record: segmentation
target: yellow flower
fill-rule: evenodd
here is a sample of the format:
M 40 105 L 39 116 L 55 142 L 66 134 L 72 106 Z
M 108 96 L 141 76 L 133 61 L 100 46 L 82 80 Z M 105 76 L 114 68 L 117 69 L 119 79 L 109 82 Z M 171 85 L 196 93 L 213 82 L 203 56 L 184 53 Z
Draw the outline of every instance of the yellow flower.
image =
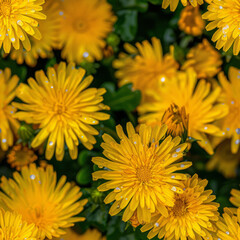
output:
M 205 39 L 203 39 L 203 42 L 192 48 L 190 50 L 187 55 L 187 59 L 183 65 L 181 70 L 186 70 L 191 67 L 194 69 L 197 74 L 198 79 L 199 78 L 210 78 L 215 76 L 221 69 L 222 62 L 221 58 L 221 54 L 215 50 L 209 42 Z
M 148 89 L 153 89 L 157 86 L 163 84 L 169 78 L 174 76 L 178 68 L 178 64 L 173 57 L 172 54 L 167 54 L 163 56 L 161 43 L 159 39 L 152 37 L 152 44 L 146 40 L 141 43 L 136 43 L 136 48 L 128 43 L 125 44 L 124 47 L 127 53 L 120 53 L 119 58 L 113 62 L 113 66 L 118 69 L 116 73 L 116 77 L 120 80 L 119 83 L 120 86 L 124 85 L 128 83 L 133 83 L 133 87 L 136 89 L 141 90 L 144 99 Z
M 20 125 L 18 121 L 14 119 L 12 115 L 16 112 L 16 108 L 10 105 L 11 101 L 15 98 L 16 94 L 16 89 L 19 79 L 16 75 L 15 75 L 11 77 L 11 71 L 8 67 L 4 70 L 0 70 L 0 147 L 3 151 L 7 151 L 9 146 L 12 146 L 14 138 L 13 133 L 15 133 L 16 134 L 18 129 Z
M 89 229 L 83 234 L 79 234 L 71 229 L 72 228 L 70 228 L 66 230 L 67 233 L 59 238 L 53 238 L 53 240 L 105 240 L 106 238 L 102 236 L 102 234 L 96 229 Z
M 236 210 L 236 214 L 233 214 L 231 210 L 232 209 L 224 208 L 224 212 L 222 216 L 217 223 L 217 236 L 216 240 L 218 239 L 235 240 L 240 239 L 240 209 Z
M 240 206 L 240 191 L 235 189 L 233 189 L 231 190 L 231 194 L 232 196 L 230 198 L 230 202 L 235 206 L 239 208 Z
M 41 40 L 37 39 L 33 37 L 30 37 L 30 41 L 32 46 L 30 51 L 26 51 L 22 45 L 19 50 L 12 49 L 10 55 L 11 59 L 16 60 L 18 64 L 23 64 L 25 60 L 25 63 L 32 67 L 36 66 L 39 57 L 44 58 L 49 58 L 53 56 L 53 47 L 57 46 L 60 23 L 60 14 L 59 16 L 60 9 L 58 1 L 51 0 L 47 0 L 43 7 L 43 13 L 47 16 L 47 20 L 39 20 L 39 31 L 41 32 L 42 36 Z
M 169 134 L 175 137 L 178 136 L 183 136 L 188 130 L 188 125 L 189 117 L 186 113 L 185 107 L 183 107 L 179 108 L 176 104 L 172 104 L 165 112 L 163 115 L 162 119 L 161 124 L 165 124 L 169 127 L 168 128 L 167 134 Z
M 187 146 L 186 143 L 180 144 L 180 137 L 172 138 L 171 136 L 165 137 L 167 130 L 167 126 L 151 128 L 150 126 L 140 125 L 139 134 L 136 133 L 131 123 L 127 123 L 127 130 L 128 136 L 125 135 L 121 126 L 119 124 L 116 128 L 120 140 L 120 144 L 116 142 L 113 138 L 106 134 L 103 135 L 104 143 L 100 144 L 104 149 L 103 153 L 107 159 L 100 157 L 95 157 L 91 160 L 101 168 L 105 167 L 109 170 L 102 170 L 93 173 L 93 180 L 102 179 L 110 180 L 98 187 L 98 191 L 105 191 L 112 190 L 103 201 L 107 204 L 115 201 L 111 207 L 109 212 L 112 216 L 117 214 L 124 209 L 122 220 L 127 222 L 134 214 L 136 210 L 138 221 L 142 224 L 151 220 L 151 214 L 157 210 L 165 216 L 169 215 L 168 214 L 166 206 L 173 206 L 174 202 L 174 192 L 182 193 L 181 185 L 181 181 L 187 177 L 183 174 L 179 173 L 175 173 L 175 171 L 182 170 L 191 166 L 191 162 L 178 162 L 183 157 L 183 153 Z
M 201 35 L 205 26 L 205 23 L 202 18 L 199 9 L 199 7 L 193 7 L 189 5 L 190 6 L 186 6 L 181 12 L 179 22 L 178 20 L 179 29 L 190 35 L 197 36 Z
M 238 152 L 240 143 L 240 94 L 239 96 L 240 88 L 240 69 L 235 68 L 230 66 L 229 71 L 229 82 L 222 71 L 219 75 L 219 79 L 220 83 L 222 86 L 223 90 L 223 94 L 221 100 L 221 101 L 229 107 L 229 113 L 221 120 L 219 124 L 225 133 L 224 137 L 232 139 L 231 140 L 231 150 L 234 155 Z
M 198 140 L 198 144 L 206 150 L 209 154 L 213 154 L 213 149 L 206 134 L 217 136 L 221 136 L 224 134 L 214 123 L 214 121 L 223 117 L 227 114 L 227 106 L 220 104 L 215 104 L 221 92 L 221 88 L 218 86 L 211 92 L 211 84 L 204 80 L 200 80 L 197 85 L 197 77 L 195 72 L 190 68 L 186 73 L 179 73 L 177 78 L 171 82 L 164 88 L 159 88 L 149 93 L 152 99 L 146 103 L 139 106 L 138 110 L 140 114 L 139 122 L 148 124 L 149 125 L 157 124 L 162 117 L 164 112 L 170 105 L 174 103 L 180 107 L 185 107 L 187 116 L 188 114 L 189 116 L 188 135 Z
M 25 146 L 24 148 L 21 144 L 18 144 L 13 147 L 10 152 L 7 156 L 7 161 L 11 166 L 13 169 L 15 166 L 17 170 L 19 170 L 24 166 L 26 166 L 33 162 L 37 160 L 38 157 L 35 155 L 34 151 Z
M 2 47 L 6 53 L 10 53 L 11 45 L 16 49 L 20 49 L 20 40 L 25 48 L 28 52 L 31 48 L 31 44 L 29 40 L 28 35 L 30 35 L 37 39 L 41 39 L 41 34 L 38 28 L 38 21 L 35 19 L 42 19 L 40 20 L 46 19 L 46 16 L 41 12 L 42 8 L 41 6 L 44 2 L 44 0 L 0 0 L 0 47 Z
M 28 167 L 23 167 L 20 175 L 18 172 L 14 172 L 13 179 L 6 179 L 6 177 L 1 177 L 1 186 L 2 192 L 0 194 L 2 200 L 10 210 L 22 215 L 23 220 L 30 224 L 34 223 L 36 225 L 34 232 L 37 236 L 37 238 L 42 240 L 46 237 L 52 239 L 53 236 L 58 237 L 65 234 L 64 228 L 67 228 L 73 226 L 75 222 L 83 221 L 84 218 L 74 216 L 80 213 L 87 201 L 86 199 L 79 201 L 79 199 L 82 195 L 78 186 L 73 187 L 70 183 L 66 183 L 66 176 L 62 176 L 57 183 L 56 171 L 55 173 L 52 166 L 48 165 L 46 169 L 41 168 L 37 168 L 35 164 L 32 164 Z
M 178 5 L 179 1 L 180 0 L 163 0 L 162 6 L 165 10 L 169 5 L 171 11 L 175 11 Z M 198 7 L 197 6 L 202 4 L 205 2 L 202 0 L 181 0 L 182 5 L 186 7 L 189 3 L 190 4 L 194 7 Z
M 168 211 L 169 213 L 168 217 L 163 216 L 160 214 L 156 214 L 152 219 L 151 223 L 147 224 L 141 228 L 141 231 L 147 231 L 151 229 L 148 235 L 149 240 L 150 239 L 157 235 L 159 239 L 163 238 L 167 240 L 192 239 L 207 239 L 212 240 L 212 234 L 215 230 L 214 225 L 217 220 L 219 215 L 218 210 L 219 204 L 212 201 L 216 198 L 212 195 L 212 190 L 204 190 L 207 184 L 207 180 L 200 180 L 196 173 L 192 178 L 188 178 L 188 179 L 184 181 L 184 190 L 182 194 L 175 194 L 175 201 L 173 207 L 168 207 Z
M 8 211 L 4 212 L 1 208 L 0 213 L 0 240 L 23 240 L 21 239 L 28 240 L 37 240 L 33 232 L 35 227 L 33 223 L 28 225 L 25 221 L 22 220 L 22 216 L 15 213 L 12 213 Z
M 233 154 L 231 151 L 230 144 L 229 140 L 224 140 L 226 141 L 221 142 L 217 148 L 215 153 L 207 164 L 206 166 L 207 170 L 211 170 L 210 171 L 216 168 L 217 168 L 219 172 L 220 172 L 227 178 L 231 178 L 236 177 L 237 171 L 238 166 L 240 161 L 240 152 L 236 154 Z
M 212 41 L 216 42 L 216 48 L 220 50 L 223 46 L 223 51 L 227 51 L 233 44 L 233 54 L 238 55 L 240 48 L 240 7 L 239 0 L 212 0 L 208 7 L 208 11 L 202 15 L 203 19 L 206 19 L 211 22 L 206 26 L 206 31 L 210 31 L 217 28 L 217 30 L 212 37 Z
M 91 149 L 96 142 L 94 135 L 98 135 L 98 131 L 90 125 L 99 124 L 99 120 L 105 120 L 109 118 L 108 114 L 98 112 L 101 110 L 110 109 L 102 103 L 103 99 L 102 95 L 107 91 L 103 88 L 99 89 L 93 88 L 85 89 L 90 85 L 93 80 L 93 76 L 88 76 L 83 80 L 85 73 L 85 69 L 76 69 L 74 64 L 70 63 L 67 67 L 65 63 L 61 62 L 57 68 L 56 72 L 54 68 L 48 68 L 47 77 L 42 70 L 35 73 L 37 81 L 31 78 L 28 81 L 29 86 L 21 83 L 17 91 L 17 95 L 24 103 L 13 103 L 18 109 L 23 110 L 15 114 L 15 117 L 30 124 L 39 124 L 40 131 L 30 145 L 34 148 L 39 147 L 48 137 L 46 151 L 46 158 L 51 159 L 55 151 L 57 160 L 62 160 L 64 156 L 64 143 L 66 142 L 72 159 L 77 159 L 79 139 L 86 148 Z
M 109 5 L 106 0 L 70 0 L 66 1 L 63 1 L 62 6 L 63 10 L 59 13 L 62 15 L 61 26 L 61 30 L 59 33 L 60 47 L 63 48 L 62 53 L 62 57 L 67 59 L 69 61 L 73 61 L 77 63 L 81 63 L 83 59 L 87 59 L 88 61 L 101 60 L 103 56 L 103 52 L 102 51 L 106 44 L 104 40 L 107 36 L 113 29 L 113 25 L 116 20 L 116 18 L 113 14 L 110 3 Z

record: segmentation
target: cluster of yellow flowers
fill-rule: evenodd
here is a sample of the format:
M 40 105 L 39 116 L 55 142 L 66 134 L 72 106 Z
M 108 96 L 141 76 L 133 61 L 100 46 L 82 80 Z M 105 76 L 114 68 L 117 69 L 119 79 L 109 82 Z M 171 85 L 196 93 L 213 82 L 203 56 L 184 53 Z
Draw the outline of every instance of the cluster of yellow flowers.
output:
M 126 125 L 126 133 L 119 124 L 116 128 L 118 140 L 105 133 L 102 137 L 103 157 L 93 157 L 92 162 L 104 170 L 97 170 L 92 175 L 94 180 L 102 179 L 106 181 L 98 187 L 99 192 L 109 191 L 103 202 L 111 205 L 109 213 L 112 216 L 122 213 L 122 221 L 129 222 L 135 227 L 141 225 L 141 232 L 149 231 L 148 238 L 159 237 L 167 240 L 204 239 L 224 239 L 231 240 L 240 238 L 240 191 L 233 190 L 230 200 L 237 208 L 226 208 L 221 218 L 218 210 L 219 206 L 211 190 L 205 190 L 208 180 L 198 178 L 197 174 L 190 176 L 183 171 L 191 166 L 191 162 L 186 160 L 185 156 L 194 141 L 209 154 L 213 156 L 206 167 L 210 170 L 217 167 L 226 176 L 234 176 L 236 166 L 240 159 L 240 69 L 229 67 L 229 81 L 222 71 L 222 62 L 221 55 L 206 39 L 190 49 L 183 64 L 178 63 L 174 56 L 174 48 L 170 47 L 170 52 L 164 55 L 159 38 L 153 37 L 150 42 L 145 40 L 134 45 L 125 42 L 124 51 L 113 62 L 119 87 L 131 82 L 134 89 L 140 90 L 142 95 L 141 103 L 137 108 L 139 126 L 135 128 L 129 121 Z M 13 146 L 16 141 L 21 121 L 32 125 L 39 131 L 30 144 L 34 150 L 45 151 L 45 158 L 50 161 L 55 154 L 56 160 L 63 161 L 67 147 L 71 159 L 78 158 L 78 147 L 80 143 L 90 151 L 96 142 L 95 136 L 100 133 L 94 126 L 111 117 L 105 111 L 111 109 L 103 103 L 103 96 L 107 89 L 90 87 L 93 80 L 92 75 L 86 76 L 85 69 L 76 67 L 84 60 L 92 62 L 103 58 L 103 50 L 106 45 L 105 39 L 112 30 L 116 19 L 107 0 L 58 0 L 0 0 L 0 43 L 5 53 L 22 65 L 24 61 L 30 66 L 35 66 L 39 57 L 48 58 L 53 55 L 53 49 L 61 50 L 61 55 L 68 63 L 62 62 L 46 71 L 36 71 L 35 78 L 29 78 L 27 83 L 20 83 L 17 75 L 12 76 L 9 68 L 0 71 L 0 149 L 6 151 L 11 147 L 7 157 L 9 164 L 17 169 L 12 178 L 1 177 L 0 186 L 0 240 L 34 240 L 55 239 L 80 239 L 78 234 L 70 229 L 76 222 L 84 221 L 83 217 L 78 216 L 86 204 L 88 199 L 80 200 L 82 193 L 79 187 L 66 181 L 66 176 L 62 176 L 58 181 L 52 166 L 45 163 L 38 167 L 33 162 L 38 159 L 34 151 L 20 144 Z M 233 53 L 238 54 L 240 50 L 240 4 L 238 0 L 211 0 L 203 18 L 212 22 L 206 26 L 206 30 L 218 29 L 213 36 L 213 41 L 217 41 L 217 48 L 226 51 L 233 45 Z M 203 0 L 180 0 L 184 6 L 179 23 L 179 28 L 187 33 L 196 36 L 201 35 L 205 25 L 198 8 Z M 86 239 L 106 239 L 96 230 L 87 230 Z M 170 6 L 171 12 L 177 8 L 178 1 L 163 0 L 163 8 Z M 218 73 L 218 81 L 214 78 Z

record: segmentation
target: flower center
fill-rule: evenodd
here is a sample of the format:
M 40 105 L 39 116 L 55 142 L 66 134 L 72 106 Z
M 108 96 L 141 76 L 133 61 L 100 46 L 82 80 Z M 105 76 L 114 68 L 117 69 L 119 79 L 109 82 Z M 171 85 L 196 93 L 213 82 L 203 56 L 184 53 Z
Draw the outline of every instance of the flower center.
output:
M 74 22 L 74 27 L 77 32 L 83 32 L 87 30 L 87 26 L 85 22 L 81 20 L 77 20 L 79 21 Z
M 53 110 L 56 114 L 60 115 L 64 113 L 65 111 L 66 113 L 66 108 L 64 104 L 62 103 L 56 103 L 53 108 Z
M 174 206 L 171 211 L 172 211 L 173 216 L 177 216 L 179 217 L 185 215 L 185 214 L 187 211 L 187 205 L 184 199 L 179 198 L 175 200 Z
M 137 178 L 138 178 L 140 182 L 144 183 L 149 181 L 150 180 L 152 175 L 151 176 L 151 172 L 149 168 L 147 167 L 142 167 L 138 168 L 136 172 Z
M 2 15 L 8 17 L 10 16 L 11 12 L 11 1 L 9 0 L 3 0 L 0 4 L 0 15 Z

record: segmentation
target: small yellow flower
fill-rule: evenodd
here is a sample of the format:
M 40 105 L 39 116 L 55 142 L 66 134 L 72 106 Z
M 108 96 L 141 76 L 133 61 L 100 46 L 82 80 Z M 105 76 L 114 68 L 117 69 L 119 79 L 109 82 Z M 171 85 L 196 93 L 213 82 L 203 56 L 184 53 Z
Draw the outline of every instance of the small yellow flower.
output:
M 11 71 L 8 67 L 4 70 L 0 70 L 0 147 L 3 151 L 7 151 L 9 146 L 13 145 L 14 138 L 14 134 L 16 134 L 18 129 L 20 125 L 18 121 L 13 118 L 13 114 L 15 113 L 16 109 L 11 105 L 10 104 L 15 97 L 16 95 L 16 90 L 19 79 L 16 75 L 15 75 L 11 77 Z
M 113 14 L 110 3 L 109 5 L 106 0 L 69 0 L 67 1 L 62 1 L 62 11 L 60 11 L 61 19 L 61 30 L 59 33 L 60 47 L 63 48 L 62 53 L 62 57 L 67 59 L 69 61 L 73 61 L 80 65 L 83 59 L 87 59 L 88 61 L 101 60 L 103 56 L 103 49 L 106 44 L 104 40 L 107 36 L 113 29 L 113 25 L 117 19 Z
M 74 217 L 82 211 L 87 199 L 79 201 L 79 199 L 82 195 L 78 186 L 71 186 L 71 184 L 66 182 L 66 176 L 62 176 L 57 183 L 56 172 L 53 171 L 53 167 L 49 164 L 45 169 L 41 168 L 37 168 L 35 164 L 32 164 L 28 167 L 23 167 L 20 173 L 14 171 L 13 179 L 6 179 L 6 177 L 1 177 L 1 188 L 2 192 L 0 194 L 2 200 L 8 209 L 22 215 L 23 220 L 30 224 L 35 223 L 34 233 L 36 233 L 38 239 L 42 240 L 46 237 L 50 239 L 53 237 L 59 237 L 65 233 L 64 229 L 73 226 L 75 222 L 83 221 L 85 219 L 80 217 Z
M 102 236 L 102 234 L 96 229 L 88 229 L 85 233 L 81 234 L 79 234 L 70 228 L 66 230 L 66 234 L 58 238 L 53 238 L 53 240 L 106 240 L 106 238 Z
M 207 170 L 211 170 L 210 171 L 216 168 L 220 172 L 227 178 L 231 178 L 236 177 L 237 171 L 238 166 L 240 162 L 240 152 L 235 154 L 234 155 L 231 151 L 230 142 L 229 140 L 224 140 L 226 141 L 221 142 L 216 149 L 216 151 L 215 153 L 209 161 L 206 166 Z
M 221 120 L 219 124 L 225 133 L 224 137 L 232 139 L 231 140 L 231 150 L 233 154 L 235 154 L 239 151 L 240 139 L 240 84 L 240 69 L 235 68 L 230 66 L 229 71 L 229 82 L 222 71 L 219 75 L 219 79 L 220 83 L 221 84 L 223 89 L 223 93 L 222 97 L 220 101 L 229 107 L 229 113 Z
M 44 58 L 49 58 L 53 56 L 53 48 L 57 46 L 58 40 L 58 36 L 60 28 L 60 17 L 59 13 L 60 11 L 59 2 L 54 0 L 47 0 L 43 7 L 43 13 L 47 16 L 47 20 L 39 20 L 39 31 L 41 32 L 42 36 L 41 40 L 37 39 L 33 37 L 30 37 L 30 41 L 32 46 L 30 51 L 26 51 L 23 46 L 20 46 L 20 49 L 17 50 L 13 49 L 10 54 L 11 59 L 16 60 L 18 64 L 23 64 L 25 60 L 25 63 L 32 67 L 36 66 L 39 57 Z
M 0 212 L 0 240 L 23 240 L 21 239 L 28 240 L 37 240 L 37 238 L 35 238 L 35 234 L 33 233 L 35 225 L 33 224 L 27 224 L 27 222 L 22 220 L 22 216 L 15 213 L 14 213 L 7 211 L 6 212 L 1 209 Z
M 193 7 L 189 5 L 190 6 L 186 6 L 181 12 L 179 22 L 178 20 L 179 29 L 183 31 L 187 34 L 191 35 L 196 36 L 202 35 L 203 30 L 205 26 L 205 23 L 202 18 L 199 9 L 199 7 Z
M 211 22 L 206 26 L 206 31 L 210 31 L 217 28 L 217 30 L 212 37 L 212 41 L 216 42 L 216 48 L 219 49 L 223 48 L 223 51 L 227 51 L 233 44 L 233 54 L 238 55 L 240 48 L 240 5 L 239 0 L 212 0 L 208 7 L 208 11 L 202 15 L 203 19 L 206 19 Z
M 235 214 L 233 214 L 231 209 L 225 208 L 224 207 L 224 212 L 222 216 L 217 223 L 217 235 L 216 240 L 222 239 L 231 240 L 236 240 L 240 239 L 240 209 L 235 209 Z
M 33 162 L 37 160 L 38 157 L 35 155 L 34 151 L 25 146 L 25 147 L 20 144 L 18 144 L 13 147 L 10 152 L 7 156 L 7 160 L 8 164 L 10 164 L 12 168 L 16 168 L 18 170 L 22 170 L 20 169 L 24 166 L 26 166 Z
M 106 134 L 103 135 L 104 143 L 100 144 L 104 150 L 103 153 L 107 159 L 100 157 L 95 157 L 91 160 L 101 168 L 105 167 L 109 170 L 102 170 L 93 173 L 93 180 L 104 179 L 108 181 L 98 187 L 98 191 L 111 191 L 103 201 L 107 204 L 113 202 L 109 212 L 111 216 L 115 215 L 124 210 L 122 220 L 127 221 L 137 212 L 138 221 L 142 224 L 151 220 L 151 214 L 157 210 L 167 217 L 168 214 L 166 206 L 173 206 L 174 202 L 174 192 L 182 193 L 184 191 L 180 188 L 182 180 L 186 179 L 185 174 L 180 173 L 176 173 L 176 171 L 185 169 L 191 166 L 191 162 L 179 162 L 182 158 L 187 145 L 186 143 L 180 144 L 180 137 L 172 138 L 171 136 L 165 137 L 167 130 L 167 125 L 161 127 L 157 126 L 153 128 L 145 125 L 140 125 L 139 133 L 136 133 L 131 123 L 127 123 L 127 130 L 128 136 L 125 135 L 121 126 L 119 124 L 116 128 L 120 141 L 118 144 L 113 138 Z
M 214 225 L 217 220 L 219 215 L 218 210 L 219 204 L 212 201 L 216 198 L 212 195 L 212 190 L 204 190 L 207 184 L 207 180 L 202 180 L 198 178 L 196 173 L 192 178 L 188 178 L 188 179 L 184 181 L 184 190 L 182 194 L 175 194 L 174 200 L 174 206 L 168 208 L 169 215 L 166 217 L 160 214 L 156 214 L 152 219 L 151 223 L 147 224 L 141 228 L 141 231 L 147 231 L 151 229 L 148 235 L 149 240 L 150 239 L 157 235 L 159 239 L 173 240 L 186 239 L 191 239 L 195 240 L 202 239 L 206 239 L 213 240 L 212 234 L 215 230 Z
M 169 5 L 171 11 L 175 11 L 178 5 L 179 1 L 180 0 L 163 0 L 162 6 L 165 10 Z M 205 2 L 202 0 L 181 0 L 182 5 L 186 7 L 189 3 L 190 4 L 194 7 L 198 7 L 196 6 L 201 5 Z
M 55 151 L 57 160 L 62 160 L 65 152 L 64 147 L 65 141 L 67 145 L 72 159 L 77 159 L 78 151 L 79 139 L 87 149 L 92 149 L 96 141 L 93 135 L 98 135 L 98 131 L 90 125 L 97 125 L 100 120 L 107 120 L 110 116 L 107 114 L 98 111 L 110 109 L 102 103 L 103 99 L 102 95 L 107 91 L 103 88 L 99 89 L 93 88 L 85 89 L 90 85 L 93 80 L 92 75 L 84 78 L 85 70 L 81 68 L 76 69 L 74 64 L 70 63 L 67 67 L 65 63 L 61 62 L 57 68 L 56 72 L 54 68 L 48 68 L 46 77 L 43 71 L 36 72 L 36 82 L 32 77 L 28 81 L 29 86 L 21 83 L 17 91 L 17 96 L 25 103 L 13 103 L 18 109 L 23 110 L 16 113 L 15 117 L 30 124 L 40 124 L 39 128 L 39 132 L 32 142 L 31 146 L 35 149 L 47 140 L 46 157 L 48 160 L 52 158 Z
M 234 189 L 231 190 L 231 194 L 232 196 L 230 198 L 230 202 L 235 206 L 238 208 L 240 207 L 240 190 Z
M 179 108 L 176 104 L 172 104 L 165 112 L 163 115 L 162 119 L 161 124 L 166 124 L 168 127 L 167 134 L 169 134 L 175 137 L 178 136 L 183 136 L 188 130 L 188 125 L 189 117 L 186 113 L 185 107 L 183 107 Z
M 210 78 L 215 76 L 221 69 L 222 62 L 221 58 L 221 54 L 217 51 L 215 49 L 206 39 L 203 39 L 203 42 L 190 49 L 190 50 L 187 55 L 187 58 L 185 62 L 182 67 L 182 70 L 186 70 L 191 67 L 194 69 L 197 74 L 198 79 L 199 78 Z
M 180 72 L 177 77 L 163 88 L 159 88 L 149 92 L 151 99 L 144 104 L 142 104 L 137 108 L 140 115 L 139 119 L 139 123 L 145 123 L 148 125 L 158 124 L 161 120 L 166 109 L 172 104 L 177 104 L 180 108 L 185 106 L 186 113 L 189 117 L 188 131 L 188 135 L 193 138 L 199 140 L 198 144 L 210 154 L 213 154 L 213 149 L 208 138 L 207 134 L 217 136 L 221 136 L 225 133 L 215 125 L 214 121 L 222 118 L 228 113 L 228 108 L 224 105 L 220 103 L 216 104 L 221 92 L 221 88 L 217 85 L 212 92 L 211 89 L 211 84 L 204 80 L 197 81 L 196 73 L 191 68 L 186 72 Z
M 179 65 L 178 64 L 173 57 L 173 54 L 167 54 L 163 56 L 161 43 L 159 39 L 152 37 L 152 44 L 146 40 L 141 43 L 136 43 L 136 48 L 128 43 L 125 44 L 124 47 L 127 53 L 120 53 L 119 58 L 113 62 L 113 66 L 117 69 L 116 76 L 119 80 L 119 84 L 120 86 L 124 85 L 128 83 L 133 83 L 133 87 L 136 89 L 141 90 L 142 96 L 144 101 L 148 89 L 154 89 L 160 84 L 164 84 L 167 79 L 173 77 L 176 73 Z
M 42 12 L 41 14 L 42 6 L 41 6 L 44 2 L 44 0 L 0 0 L 0 47 L 4 46 L 3 47 L 5 53 L 9 53 L 12 44 L 15 49 L 20 49 L 20 40 L 26 50 L 29 51 L 31 48 L 31 44 L 29 40 L 28 35 L 32 36 L 37 39 L 41 39 L 41 34 L 38 28 L 38 22 L 36 19 L 42 20 L 47 18 Z

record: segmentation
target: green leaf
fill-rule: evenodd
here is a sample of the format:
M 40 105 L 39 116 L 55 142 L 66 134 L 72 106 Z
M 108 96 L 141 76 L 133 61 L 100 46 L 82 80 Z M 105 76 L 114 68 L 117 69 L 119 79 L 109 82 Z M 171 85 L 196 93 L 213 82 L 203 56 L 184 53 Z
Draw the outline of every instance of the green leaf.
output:
M 81 185 L 86 185 L 90 183 L 92 179 L 91 172 L 92 170 L 90 166 L 87 165 L 85 166 L 77 173 L 76 178 L 77 183 L 79 183 Z
M 121 10 L 117 12 L 118 20 L 115 25 L 115 32 L 120 35 L 123 41 L 132 41 L 134 38 L 137 32 L 137 11 L 135 10 Z
M 108 105 L 111 109 L 113 111 L 125 111 L 130 112 L 136 109 L 136 107 L 140 104 L 141 98 L 141 94 L 139 90 L 133 91 L 132 88 L 132 84 L 127 84 L 123 86 L 117 91 L 115 91 L 115 87 L 114 83 L 107 82 L 107 83 L 102 84 L 102 87 L 106 88 L 107 92 L 104 96 L 104 103 Z

